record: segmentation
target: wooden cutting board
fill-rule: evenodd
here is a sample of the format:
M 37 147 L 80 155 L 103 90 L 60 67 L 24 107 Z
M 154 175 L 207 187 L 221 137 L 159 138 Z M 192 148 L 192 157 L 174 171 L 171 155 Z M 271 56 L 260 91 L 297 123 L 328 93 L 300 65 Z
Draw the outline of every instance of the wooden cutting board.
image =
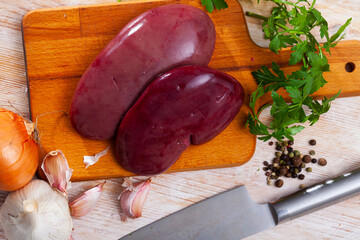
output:
M 59 149 L 63 151 L 69 162 L 70 167 L 74 169 L 72 180 L 76 181 L 128 176 L 133 175 L 118 165 L 114 158 L 112 141 L 97 141 L 84 138 L 77 134 L 71 126 L 69 121 L 68 112 L 73 92 L 81 76 L 91 62 L 102 49 L 119 31 L 125 24 L 143 12 L 160 5 L 177 3 L 188 4 L 203 9 L 199 0 L 179 0 L 157 1 L 143 0 L 143 1 L 47 9 L 40 9 L 31 11 L 23 18 L 23 33 L 31 113 L 32 120 L 37 122 L 41 141 L 41 151 L 43 155 L 52 150 Z M 297 66 L 289 67 L 288 62 L 291 50 L 285 50 L 277 54 L 271 52 L 254 44 L 250 38 L 242 8 L 236 0 L 228 1 L 229 8 L 209 14 L 215 24 L 216 32 L 216 44 L 214 54 L 209 66 L 225 72 L 239 79 L 246 92 L 246 101 L 236 118 L 225 131 L 208 143 L 198 146 L 190 146 L 168 172 L 237 166 L 246 163 L 252 156 L 255 150 L 256 138 L 248 132 L 244 125 L 249 108 L 248 104 L 250 95 L 257 87 L 251 73 L 262 65 L 270 65 L 272 61 L 276 62 L 288 73 L 294 70 Z M 332 72 L 324 74 L 328 84 L 317 93 L 317 97 L 335 95 L 341 88 L 342 96 L 349 96 L 360 95 L 360 70 L 356 65 L 360 64 L 360 41 L 348 41 L 340 43 L 332 52 L 332 56 L 328 56 Z M 94 165 L 86 169 L 83 160 L 83 155 L 93 155 L 103 150 L 110 145 L 112 149 Z M 271 98 L 267 95 L 258 106 L 270 102 Z M 345 68 L 346 64 L 356 68 L 349 72 Z

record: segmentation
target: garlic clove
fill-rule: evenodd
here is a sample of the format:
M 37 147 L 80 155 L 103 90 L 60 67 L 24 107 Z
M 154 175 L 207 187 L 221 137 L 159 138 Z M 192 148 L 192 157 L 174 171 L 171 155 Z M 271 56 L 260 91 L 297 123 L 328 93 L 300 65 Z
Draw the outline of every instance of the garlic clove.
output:
M 100 198 L 101 194 L 103 190 L 103 187 L 106 182 L 105 180 L 104 182 L 99 184 L 92 188 L 86 191 L 77 197 L 72 201 L 69 203 L 70 211 L 71 215 L 75 217 L 81 217 L 87 214 L 93 209 Z
M 50 152 L 46 155 L 42 164 L 41 167 L 48 180 L 49 184 L 54 188 L 58 190 L 66 197 L 67 197 L 67 191 L 70 187 L 70 179 L 73 171 L 69 166 L 67 161 L 63 153 L 59 150 L 55 150 Z
M 139 183 L 131 187 L 128 186 L 123 190 L 118 199 L 120 200 L 121 213 L 120 213 L 122 221 L 126 221 L 128 217 L 132 218 L 136 218 L 141 217 L 142 213 L 143 206 L 144 204 L 150 189 L 151 183 L 151 177 L 147 180 Z M 125 179 L 124 182 L 126 181 Z

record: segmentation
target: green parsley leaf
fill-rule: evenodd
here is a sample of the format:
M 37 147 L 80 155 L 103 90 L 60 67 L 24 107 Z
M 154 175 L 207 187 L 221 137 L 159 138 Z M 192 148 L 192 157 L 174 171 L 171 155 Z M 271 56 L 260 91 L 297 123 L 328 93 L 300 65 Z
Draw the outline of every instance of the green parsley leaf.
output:
M 341 92 L 328 99 L 326 97 L 320 102 L 309 96 L 317 91 L 327 83 L 322 74 L 331 70 L 327 59 L 322 50 L 329 52 L 344 36 L 344 32 L 346 28 L 351 22 L 351 18 L 346 21 L 335 34 L 330 37 L 328 31 L 328 24 L 319 11 L 314 8 L 315 1 L 299 0 L 296 2 L 289 2 L 286 0 L 266 0 L 273 2 L 276 6 L 272 9 L 271 16 L 267 17 L 252 13 L 247 12 L 246 15 L 251 16 L 263 20 L 263 31 L 265 35 L 265 39 L 270 39 L 269 49 L 276 53 L 280 50 L 286 47 L 291 47 L 292 52 L 289 60 L 289 65 L 302 64 L 301 68 L 286 76 L 276 63 L 272 63 L 271 67 L 265 66 L 251 73 L 259 85 L 256 91 L 251 95 L 250 102 L 251 111 L 248 116 L 248 120 L 246 124 L 251 133 L 258 135 L 260 140 L 267 141 L 273 137 L 280 141 L 287 138 L 292 140 L 294 135 L 304 129 L 304 126 L 295 124 L 308 122 L 311 126 L 320 119 L 320 115 L 325 113 L 330 109 L 331 103 Z M 256 112 L 256 101 L 270 91 L 273 102 L 270 112 L 273 119 L 269 126 L 265 125 L 259 119 L 259 114 L 267 105 L 262 107 Z M 319 30 L 321 39 L 326 39 L 326 43 L 320 44 L 311 32 L 316 26 Z M 285 89 L 291 99 L 291 103 L 286 103 L 283 97 L 277 91 L 280 89 Z M 306 115 L 303 106 L 310 107 L 311 114 Z
M 201 0 L 202 5 L 205 6 L 206 10 L 210 13 L 212 13 L 214 9 L 214 7 L 219 10 L 228 8 L 228 5 L 225 0 Z

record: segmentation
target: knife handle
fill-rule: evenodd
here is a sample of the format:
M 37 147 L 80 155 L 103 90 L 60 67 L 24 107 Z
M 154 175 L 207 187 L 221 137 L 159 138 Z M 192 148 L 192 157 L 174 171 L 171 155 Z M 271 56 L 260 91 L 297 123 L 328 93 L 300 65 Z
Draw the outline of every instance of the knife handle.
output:
M 284 222 L 301 216 L 318 210 L 355 196 L 360 193 L 360 168 L 352 172 L 344 174 L 332 180 L 327 180 L 323 182 L 304 189 L 286 197 L 272 204 L 274 214 L 277 219 L 276 224 Z

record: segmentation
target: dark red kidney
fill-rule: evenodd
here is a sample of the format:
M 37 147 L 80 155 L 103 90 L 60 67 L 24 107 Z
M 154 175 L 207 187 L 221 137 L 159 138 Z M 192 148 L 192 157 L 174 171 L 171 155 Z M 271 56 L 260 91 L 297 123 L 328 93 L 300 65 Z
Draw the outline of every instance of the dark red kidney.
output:
M 244 101 L 244 90 L 238 81 L 229 75 L 207 67 L 197 66 L 187 66 L 174 69 L 156 79 L 143 93 L 138 100 L 125 116 L 118 130 L 116 140 L 116 153 L 117 159 L 124 168 L 136 174 L 143 175 L 154 175 L 165 171 L 174 163 L 190 144 L 202 144 L 210 140 L 222 132 L 235 117 Z
M 109 139 L 113 137 L 122 118 L 147 86 L 158 76 L 176 67 L 190 64 L 207 66 L 213 53 L 215 42 L 215 29 L 212 21 L 204 11 L 188 5 L 175 4 L 157 7 L 142 14 L 127 24 L 113 40 L 105 47 L 88 68 L 80 80 L 74 93 L 70 109 L 70 118 L 72 126 L 83 136 L 93 139 Z

